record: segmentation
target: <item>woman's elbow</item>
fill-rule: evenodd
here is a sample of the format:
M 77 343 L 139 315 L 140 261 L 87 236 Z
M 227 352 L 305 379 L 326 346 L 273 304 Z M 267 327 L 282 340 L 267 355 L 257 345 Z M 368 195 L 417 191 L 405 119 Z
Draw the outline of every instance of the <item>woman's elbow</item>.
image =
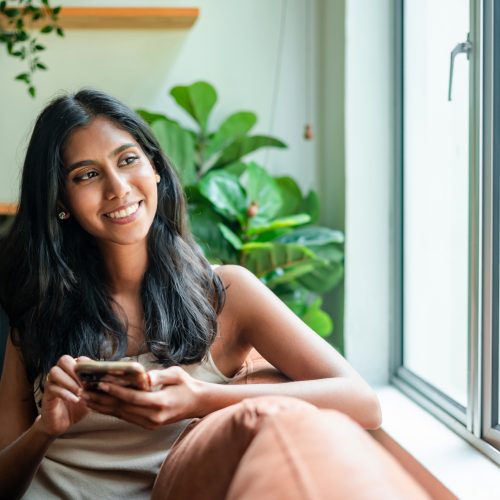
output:
M 363 398 L 363 414 L 359 422 L 364 429 L 369 430 L 376 430 L 381 426 L 382 422 L 382 413 L 380 403 L 378 397 L 374 391 L 370 390 Z

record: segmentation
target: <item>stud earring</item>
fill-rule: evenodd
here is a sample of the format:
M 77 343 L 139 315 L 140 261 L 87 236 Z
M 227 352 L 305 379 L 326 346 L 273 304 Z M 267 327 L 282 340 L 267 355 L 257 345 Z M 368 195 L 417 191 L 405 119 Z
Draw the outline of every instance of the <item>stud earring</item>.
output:
M 68 214 L 64 211 L 62 211 L 58 213 L 58 218 L 61 220 L 65 220 L 69 214 Z
M 155 175 L 156 183 L 158 184 L 160 182 L 161 178 L 162 177 L 158 174 Z

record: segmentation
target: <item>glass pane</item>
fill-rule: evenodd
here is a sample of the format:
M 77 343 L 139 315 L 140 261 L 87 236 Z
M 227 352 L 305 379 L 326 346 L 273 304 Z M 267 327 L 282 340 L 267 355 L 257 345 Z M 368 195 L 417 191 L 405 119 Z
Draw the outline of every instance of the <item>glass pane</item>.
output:
M 469 2 L 465 0 L 406 0 L 404 6 L 404 270 L 404 365 L 409 369 L 464 406 L 467 400 L 468 244 L 468 119 L 469 91 L 468 78 L 469 64 L 465 54 L 459 54 L 455 60 L 452 101 L 448 102 L 448 92 L 450 53 L 457 44 L 466 40 L 469 23 Z

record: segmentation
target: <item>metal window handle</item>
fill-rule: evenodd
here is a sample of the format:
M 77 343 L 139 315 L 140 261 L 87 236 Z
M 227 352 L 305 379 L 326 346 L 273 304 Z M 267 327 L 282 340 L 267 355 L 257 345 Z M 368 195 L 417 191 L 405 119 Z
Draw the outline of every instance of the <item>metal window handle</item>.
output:
M 454 66 L 454 62 L 457 55 L 461 53 L 465 53 L 468 60 L 472 49 L 472 44 L 470 41 L 470 34 L 467 34 L 467 41 L 457 44 L 452 51 L 450 55 L 450 71 L 449 80 L 448 97 L 448 101 L 452 101 L 452 89 Z

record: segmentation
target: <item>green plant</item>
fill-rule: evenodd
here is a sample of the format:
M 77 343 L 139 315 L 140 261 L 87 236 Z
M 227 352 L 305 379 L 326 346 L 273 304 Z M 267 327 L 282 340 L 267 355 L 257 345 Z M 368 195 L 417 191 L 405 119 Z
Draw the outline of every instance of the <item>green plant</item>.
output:
M 305 197 L 291 176 L 273 177 L 265 169 L 254 162 L 242 162 L 243 157 L 263 147 L 287 147 L 283 142 L 273 137 L 249 134 L 257 120 L 255 113 L 244 111 L 232 114 L 215 130 L 209 130 L 209 117 L 218 98 L 215 89 L 207 82 L 197 82 L 189 86 L 175 86 L 170 93 L 180 107 L 193 118 L 194 128 L 187 128 L 162 114 L 141 110 L 137 111 L 150 125 L 160 143 L 178 170 L 188 198 L 190 223 L 195 237 L 209 260 L 215 263 L 237 263 L 249 269 L 280 297 L 293 311 L 322 336 L 329 336 L 333 329 L 332 318 L 321 309 L 322 301 L 321 295 L 335 287 L 343 277 L 343 236 L 341 232 L 317 225 L 320 206 L 318 195 L 312 190 Z
M 5 44 L 8 55 L 26 62 L 27 70 L 18 74 L 15 79 L 26 84 L 28 93 L 35 98 L 36 90 L 33 81 L 33 74 L 39 70 L 46 70 L 47 66 L 41 61 L 39 53 L 46 49 L 34 35 L 33 23 L 39 23 L 39 33 L 43 35 L 53 32 L 62 37 L 64 33 L 62 29 L 58 24 L 58 16 L 62 7 L 51 7 L 48 0 L 37 1 L 31 0 L 19 0 L 8 2 L 1 0 L 0 5 L 0 43 Z

